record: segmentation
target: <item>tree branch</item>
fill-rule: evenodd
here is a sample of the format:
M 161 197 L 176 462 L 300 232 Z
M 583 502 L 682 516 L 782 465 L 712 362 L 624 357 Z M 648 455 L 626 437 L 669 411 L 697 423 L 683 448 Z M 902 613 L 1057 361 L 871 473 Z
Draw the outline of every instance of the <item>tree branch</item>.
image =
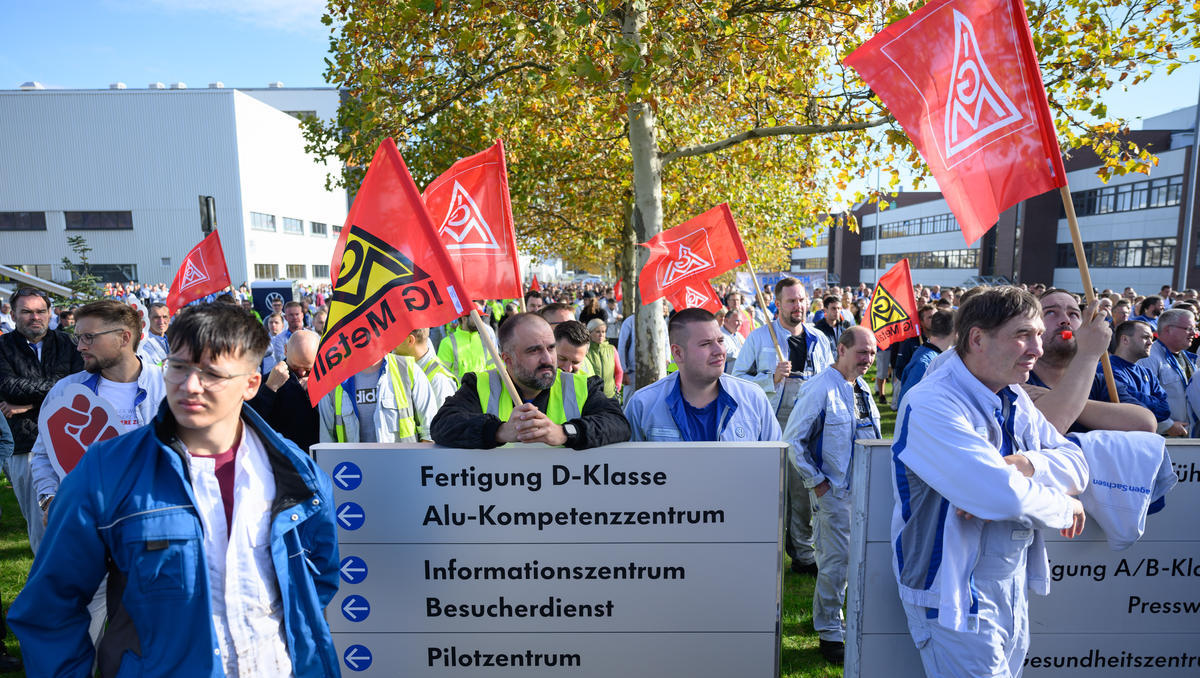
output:
M 716 152 L 753 139 L 780 136 L 798 136 L 868 129 L 895 121 L 891 114 L 863 121 L 831 125 L 789 125 L 751 129 L 719 141 L 682 148 L 668 153 L 660 153 L 660 158 L 663 165 L 678 159 Z
M 408 127 L 414 126 L 428 120 L 442 111 L 450 107 L 456 101 L 467 94 L 488 85 L 492 82 L 510 73 L 528 68 L 533 68 L 548 73 L 553 71 L 552 67 L 533 61 L 526 61 L 503 68 L 483 78 L 465 83 L 455 92 L 430 109 L 411 119 L 407 123 Z

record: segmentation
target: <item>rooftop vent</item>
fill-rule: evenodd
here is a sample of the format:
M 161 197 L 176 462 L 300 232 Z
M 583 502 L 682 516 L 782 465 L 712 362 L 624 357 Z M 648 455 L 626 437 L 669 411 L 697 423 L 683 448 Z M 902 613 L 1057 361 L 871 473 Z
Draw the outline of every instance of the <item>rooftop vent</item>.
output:
M 181 81 L 179 82 L 175 82 L 170 85 L 170 89 L 180 90 L 187 89 L 187 84 Z
M 123 90 L 127 88 L 126 83 L 118 81 L 119 82 L 110 83 L 109 89 L 114 90 Z
M 37 81 L 28 81 L 21 84 L 20 87 L 21 90 L 42 90 L 46 88 L 39 82 Z
M 281 81 L 275 81 L 268 84 L 268 88 L 273 88 L 277 89 L 280 88 L 284 88 L 284 83 Z
M 147 85 L 147 89 L 155 89 L 159 90 L 166 89 L 166 86 L 161 82 L 152 82 Z
M 224 88 L 224 83 L 221 81 L 217 81 L 213 82 L 210 82 L 208 86 L 209 88 L 216 89 Z

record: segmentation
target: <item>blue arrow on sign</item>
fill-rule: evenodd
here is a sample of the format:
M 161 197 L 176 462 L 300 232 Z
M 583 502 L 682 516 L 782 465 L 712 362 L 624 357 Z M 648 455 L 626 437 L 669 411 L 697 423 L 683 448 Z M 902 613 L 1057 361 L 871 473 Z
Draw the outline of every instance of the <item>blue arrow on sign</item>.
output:
M 362 671 L 370 667 L 372 660 L 372 655 L 368 648 L 362 645 L 351 645 L 345 652 L 343 656 L 346 666 L 354 671 Z
M 341 462 L 335 466 L 332 477 L 336 485 L 343 490 L 354 490 L 361 484 L 363 476 L 359 467 L 355 464 L 351 462 Z
M 340 568 L 340 575 L 343 581 L 349 584 L 355 584 L 360 583 L 366 578 L 368 571 L 367 566 L 364 560 L 355 556 L 348 556 L 341 561 Z
M 360 622 L 366 619 L 370 613 L 370 607 L 369 603 L 364 597 L 357 595 L 351 595 L 345 599 L 341 608 L 344 615 L 349 621 L 356 622 Z
M 340 505 L 336 513 L 336 518 L 339 525 L 345 529 L 350 530 L 357 530 L 365 523 L 365 515 L 363 509 L 357 504 L 353 502 L 347 502 Z

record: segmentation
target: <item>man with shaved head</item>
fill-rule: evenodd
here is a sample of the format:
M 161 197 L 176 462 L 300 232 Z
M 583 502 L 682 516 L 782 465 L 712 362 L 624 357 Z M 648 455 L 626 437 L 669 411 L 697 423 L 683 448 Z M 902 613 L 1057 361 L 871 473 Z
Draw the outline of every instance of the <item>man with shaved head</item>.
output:
M 499 328 L 499 348 L 504 367 L 519 393 L 521 402 L 515 404 L 506 389 L 501 374 L 496 370 L 466 373 L 457 392 L 444 403 L 432 421 L 431 434 L 436 443 L 449 447 L 487 449 L 510 443 L 538 443 L 582 449 L 626 441 L 630 438 L 630 428 L 617 403 L 604 396 L 602 379 L 558 370 L 555 336 L 549 322 L 534 312 L 514 315 Z
M 320 338 L 314 331 L 301 329 L 294 332 L 287 340 L 285 346 L 285 360 L 276 364 L 266 377 L 264 385 L 249 403 L 271 427 L 305 451 L 318 442 L 319 434 L 319 417 L 309 401 L 307 390 L 307 381 L 316 359 Z
M 846 593 L 851 507 L 850 485 L 852 456 L 856 440 L 881 438 L 879 414 L 863 376 L 873 363 L 876 351 L 876 339 L 872 332 L 861 326 L 851 326 L 841 333 L 836 344 L 837 358 L 834 363 L 803 384 L 784 431 L 784 440 L 790 444 L 789 458 L 810 494 L 815 526 L 814 545 L 818 572 L 813 600 L 813 624 L 819 635 L 819 650 L 828 662 L 841 665 L 844 657 L 845 623 L 842 611 Z

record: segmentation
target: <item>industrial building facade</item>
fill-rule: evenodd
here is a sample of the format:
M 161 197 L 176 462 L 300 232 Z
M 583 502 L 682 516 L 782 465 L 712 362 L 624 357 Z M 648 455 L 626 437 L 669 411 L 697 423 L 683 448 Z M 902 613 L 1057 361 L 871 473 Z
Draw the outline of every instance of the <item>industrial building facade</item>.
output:
M 326 190 L 326 176 L 340 167 L 336 160 L 325 163 L 307 153 L 296 113 L 327 117 L 337 110 L 337 89 L 226 89 L 215 84 L 206 89 L 0 90 L 0 158 L 0 262 L 42 277 L 65 282 L 71 275 L 61 264 L 70 236 L 82 235 L 91 249 L 92 272 L 110 282 L 170 283 L 184 256 L 201 238 L 199 196 L 214 197 L 217 226 L 233 283 L 284 278 L 310 282 L 328 282 L 333 248 L 348 211 L 345 190 Z
M 965 286 L 982 279 L 1046 284 L 1082 292 L 1082 285 L 1061 196 L 1055 190 L 1026 200 L 1005 211 L 994 228 L 973 245 L 966 244 L 953 214 L 939 192 L 902 192 L 890 198 L 891 207 L 878 211 L 874 205 L 862 205 L 851 211 L 859 224 L 859 233 L 840 226 L 819 237 L 811 246 L 792 249 L 791 271 L 812 280 L 824 279 L 845 284 L 872 283 L 901 258 L 908 258 L 915 283 Z M 1199 196 L 1188 194 L 1195 141 L 1193 107 L 1145 120 L 1147 130 L 1130 132 L 1130 137 L 1159 158 L 1150 174 L 1128 174 L 1104 183 L 1095 175 L 1100 161 L 1089 151 L 1075 153 L 1064 162 L 1094 287 L 1120 289 L 1130 285 L 1143 294 L 1157 292 L 1160 286 L 1179 281 L 1179 244 L 1189 232 L 1191 255 L 1186 278 L 1188 287 L 1200 287 L 1196 229 L 1184 229 L 1187 201 L 1200 206 Z

